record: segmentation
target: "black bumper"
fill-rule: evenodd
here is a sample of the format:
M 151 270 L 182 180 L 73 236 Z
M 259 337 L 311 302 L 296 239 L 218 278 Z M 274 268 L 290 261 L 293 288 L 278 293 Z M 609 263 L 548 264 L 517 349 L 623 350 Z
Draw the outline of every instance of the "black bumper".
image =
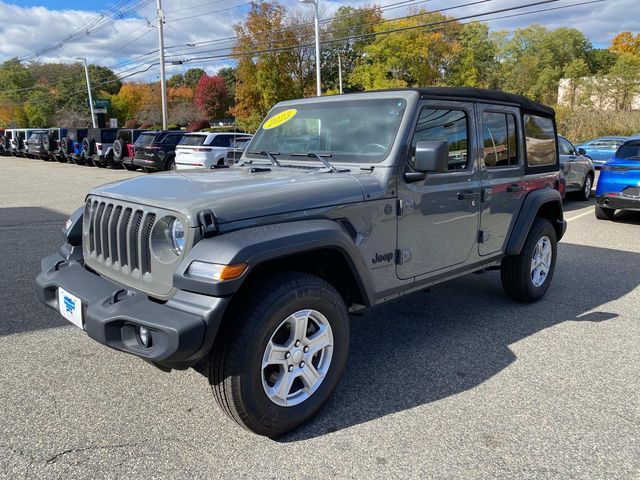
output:
M 604 208 L 640 211 L 640 198 L 631 197 L 622 195 L 615 195 L 611 196 L 607 195 L 596 197 L 596 201 L 597 205 Z
M 135 355 L 165 368 L 188 368 L 209 352 L 228 303 L 228 298 L 211 297 L 178 290 L 171 300 L 161 303 L 152 300 L 144 293 L 124 288 L 84 268 L 81 261 L 66 260 L 58 253 L 42 259 L 42 270 L 36 280 L 38 298 L 46 305 L 58 311 L 58 289 L 60 287 L 81 299 L 82 306 L 83 330 L 93 339 L 106 346 Z M 150 348 L 145 347 L 138 340 L 137 326 L 144 326 L 150 331 L 152 340 Z

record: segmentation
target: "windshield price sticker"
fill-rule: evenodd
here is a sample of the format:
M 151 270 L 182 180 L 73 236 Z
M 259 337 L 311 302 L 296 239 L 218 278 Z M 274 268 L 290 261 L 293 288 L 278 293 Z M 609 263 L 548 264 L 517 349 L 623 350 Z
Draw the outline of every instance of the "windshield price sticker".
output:
M 297 111 L 296 109 L 288 109 L 277 114 L 265 122 L 263 126 L 264 130 L 272 129 L 284 124 L 290 120 L 296 115 Z

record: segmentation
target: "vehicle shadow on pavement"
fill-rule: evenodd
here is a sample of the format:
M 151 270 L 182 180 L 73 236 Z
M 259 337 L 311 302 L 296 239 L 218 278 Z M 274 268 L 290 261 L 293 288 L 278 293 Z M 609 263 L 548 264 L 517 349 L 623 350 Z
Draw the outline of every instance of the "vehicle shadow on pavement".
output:
M 560 243 L 559 260 L 551 287 L 543 300 L 534 304 L 519 304 L 511 301 L 502 293 L 499 271 L 464 277 L 377 307 L 359 316 L 351 315 L 351 352 L 344 378 L 333 397 L 319 415 L 308 424 L 278 441 L 293 442 L 320 436 L 448 397 L 478 386 L 503 370 L 517 359 L 510 346 L 545 329 L 567 321 L 586 322 L 599 322 L 613 320 L 619 315 L 606 311 L 606 303 L 619 299 L 640 285 L 640 254 L 573 244 Z
M 0 336 L 22 333 L 38 330 L 69 325 L 69 323 L 53 311 L 40 304 L 35 294 L 35 279 L 40 270 L 41 259 L 57 251 L 64 241 L 61 229 L 67 219 L 65 215 L 45 208 L 29 207 L 0 208 L 0 283 L 0 290 L 3 294 L 3 300 L 0 304 Z

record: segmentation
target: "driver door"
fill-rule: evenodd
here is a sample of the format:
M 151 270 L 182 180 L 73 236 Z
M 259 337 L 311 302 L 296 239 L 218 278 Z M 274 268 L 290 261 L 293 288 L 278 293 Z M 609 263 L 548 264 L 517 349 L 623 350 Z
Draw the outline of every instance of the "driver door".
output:
M 425 179 L 414 182 L 407 182 L 401 172 L 398 182 L 398 241 L 397 274 L 399 278 L 406 279 L 462 265 L 476 248 L 478 234 L 480 181 L 477 165 L 477 153 L 473 104 L 468 102 L 451 102 L 428 100 L 421 102 L 404 169 L 411 172 L 416 142 L 424 140 L 443 140 L 448 143 L 449 167 L 447 172 L 427 173 Z

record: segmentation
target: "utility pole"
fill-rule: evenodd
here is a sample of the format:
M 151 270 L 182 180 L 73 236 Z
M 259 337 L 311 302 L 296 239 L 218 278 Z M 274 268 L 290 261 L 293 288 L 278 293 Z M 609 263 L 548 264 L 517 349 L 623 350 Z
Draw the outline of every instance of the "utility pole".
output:
M 339 82 L 339 93 L 341 94 L 343 93 L 342 76 L 341 56 L 339 52 L 338 54 L 338 58 Z
M 96 128 L 96 118 L 94 112 L 94 108 L 91 89 L 89 73 L 88 66 L 86 58 L 76 57 L 77 60 L 82 60 L 84 64 L 85 73 L 88 92 L 89 104 L 91 113 L 92 123 L 93 128 Z
M 164 44 L 163 31 L 164 15 L 161 4 L 161 0 L 157 0 L 157 17 L 158 25 L 159 43 L 160 65 L 161 100 L 162 108 L 162 120 L 163 130 L 167 130 L 167 102 L 165 78 L 165 59 Z
M 321 63 L 320 54 L 319 21 L 319 0 L 299 0 L 300 3 L 312 4 L 314 7 L 314 15 L 315 37 L 316 70 L 317 96 L 321 96 Z

